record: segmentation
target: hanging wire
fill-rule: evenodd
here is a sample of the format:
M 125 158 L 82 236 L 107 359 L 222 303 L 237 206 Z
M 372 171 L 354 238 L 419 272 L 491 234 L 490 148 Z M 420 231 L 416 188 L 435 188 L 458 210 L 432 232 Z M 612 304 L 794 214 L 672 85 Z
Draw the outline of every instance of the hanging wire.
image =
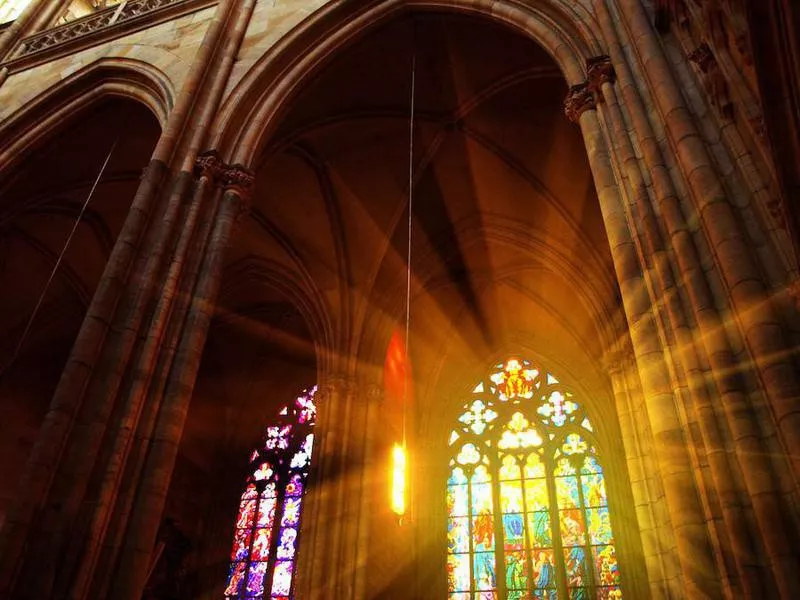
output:
M 0 375 L 0 378 L 6 374 L 18 358 L 35 319 L 39 311 L 54 278 L 76 232 L 78 227 L 82 220 L 91 199 L 104 173 L 119 139 L 118 136 L 112 144 L 93 184 L 83 204 L 79 214 L 52 269 L 47 281 L 29 318 L 13 354 Z
M 404 388 L 402 412 L 402 440 L 404 451 L 406 447 L 406 409 L 408 396 L 410 361 L 409 349 L 410 323 L 411 279 L 412 237 L 412 215 L 414 182 L 413 178 L 414 172 L 413 154 L 414 146 L 415 104 L 416 80 L 416 34 L 412 41 L 411 81 L 410 104 L 409 133 L 408 191 L 408 232 L 406 294 L 405 350 Z

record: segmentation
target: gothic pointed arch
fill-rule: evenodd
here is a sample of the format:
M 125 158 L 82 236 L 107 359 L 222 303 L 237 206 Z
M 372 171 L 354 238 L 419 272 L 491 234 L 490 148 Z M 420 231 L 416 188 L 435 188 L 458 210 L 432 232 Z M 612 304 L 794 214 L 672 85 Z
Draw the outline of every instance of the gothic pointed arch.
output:
M 324 6 L 281 38 L 280 42 L 257 59 L 231 92 L 222 106 L 216 129 L 212 135 L 214 144 L 223 154 L 235 157 L 235 162 L 250 164 L 263 149 L 291 101 L 310 79 L 334 56 L 354 41 L 399 15 L 414 11 L 444 10 L 441 5 L 427 0 L 394 0 L 380 3 L 355 15 L 349 3 Z M 535 40 L 553 57 L 570 86 L 585 80 L 585 60 L 601 53 L 602 43 L 596 36 L 597 24 L 587 10 L 566 0 L 548 0 L 532 6 L 505 4 L 499 7 L 491 2 L 457 2 L 448 4 L 446 11 L 483 17 L 502 24 Z
M 449 477 L 447 483 L 448 542 L 447 559 L 448 592 L 451 600 L 500 597 L 549 599 L 562 598 L 622 598 L 622 588 L 605 482 L 604 463 L 593 425 L 577 393 L 537 362 L 521 357 L 511 357 L 493 368 L 472 390 L 450 434 Z
M 78 116 L 88 114 L 99 104 L 115 99 L 132 101 L 144 106 L 158 122 L 162 131 L 174 102 L 174 92 L 172 84 L 164 73 L 155 67 L 134 59 L 114 57 L 100 59 L 74 73 L 39 94 L 26 105 L 15 109 L 11 105 L 0 111 L 0 162 L 3 172 L 18 167 L 20 162 L 46 139 L 57 134 Z

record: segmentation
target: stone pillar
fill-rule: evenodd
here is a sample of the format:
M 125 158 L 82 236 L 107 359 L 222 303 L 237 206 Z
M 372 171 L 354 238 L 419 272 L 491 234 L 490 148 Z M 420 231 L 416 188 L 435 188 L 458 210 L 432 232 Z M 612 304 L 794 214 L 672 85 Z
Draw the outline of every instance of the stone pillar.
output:
M 361 597 L 364 588 L 365 574 L 370 475 L 367 470 L 372 435 L 369 422 L 371 398 L 352 382 L 341 377 L 329 377 L 320 387 L 318 394 L 318 421 L 315 429 L 319 445 L 315 451 L 315 461 L 302 528 L 303 539 L 298 567 L 301 579 L 298 583 L 298 597 L 347 599 Z
M 685 217 L 660 148 L 616 35 L 613 22 L 604 3 L 595 2 L 612 57 L 620 72 L 620 92 L 633 124 L 633 133 L 642 151 L 644 162 L 653 182 L 653 193 L 658 204 L 660 220 L 674 253 L 659 262 L 657 276 L 664 291 L 675 286 L 669 262 L 688 293 L 689 308 L 696 322 L 697 340 L 693 343 L 682 314 L 669 303 L 667 312 L 673 328 L 681 339 L 681 359 L 689 373 L 701 433 L 706 442 L 714 484 L 719 494 L 725 521 L 743 590 L 750 597 L 774 596 L 776 582 L 784 595 L 797 596 L 797 578 L 791 565 L 798 562 L 797 552 L 792 550 L 793 529 L 776 470 L 785 468 L 784 458 L 772 456 L 766 445 L 754 404 L 761 398 L 752 398 L 742 375 L 741 366 L 730 345 L 688 224 L 689 218 Z M 748 531 L 733 481 L 729 463 L 725 460 L 726 446 L 734 448 L 741 473 L 759 532 Z M 617 98 L 617 86 L 605 81 L 601 86 L 607 101 L 606 117 L 613 125 L 616 140 L 627 154 L 632 152 Z M 664 244 L 650 208 L 647 192 L 643 191 L 637 204 L 639 220 L 647 226 L 646 251 L 654 255 L 664 255 Z M 709 377 L 699 369 L 697 355 L 704 352 L 702 361 L 709 364 L 715 392 L 721 401 L 716 410 L 706 388 Z M 630 176 L 644 190 L 635 159 L 628 162 Z M 772 573 L 761 564 L 764 554 L 769 559 Z M 715 413 L 725 417 L 720 426 L 716 424 Z M 766 424 L 767 433 L 774 428 L 772 424 Z M 660 297 L 668 298 L 669 294 L 662 290 Z
M 198 156 L 196 167 L 197 180 L 193 194 L 184 214 L 177 244 L 165 275 L 144 344 L 137 352 L 135 374 L 124 390 L 121 412 L 115 421 L 108 461 L 96 499 L 92 502 L 90 521 L 86 535 L 73 535 L 73 547 L 77 536 L 82 542 L 75 551 L 80 557 L 80 566 L 71 582 L 72 596 L 81 599 L 87 594 L 98 556 L 113 510 L 117 504 L 118 493 L 133 446 L 141 415 L 145 410 L 153 382 L 158 379 L 157 361 L 169 362 L 173 355 L 162 348 L 174 313 L 177 321 L 183 317 L 178 298 L 190 296 L 191 290 L 178 290 L 185 281 L 193 282 L 192 273 L 185 273 L 192 261 L 190 251 L 196 239 L 205 240 L 208 234 L 207 226 L 211 219 L 207 218 L 202 222 L 201 215 L 209 215 L 209 196 L 224 175 L 224 165 L 215 152 Z
M 110 597 L 138 600 L 145 585 L 160 521 L 198 369 L 207 332 L 213 313 L 222 271 L 224 255 L 236 223 L 245 212 L 252 189 L 254 176 L 240 164 L 225 168 L 222 178 L 223 190 L 218 190 L 214 197 L 217 207 L 212 229 L 203 254 L 202 267 L 195 282 L 191 282 L 193 290 L 189 307 L 159 409 L 152 437 L 149 442 L 141 480 L 132 507 L 117 570 L 110 587 Z
M 635 506 L 636 518 L 643 550 L 647 576 L 651 594 L 655 598 L 666 596 L 665 582 L 667 578 L 662 560 L 663 551 L 661 536 L 652 506 L 660 499 L 651 488 L 650 483 L 652 474 L 648 475 L 651 461 L 642 447 L 641 434 L 636 422 L 636 414 L 633 408 L 634 401 L 634 390 L 630 389 L 628 382 L 628 372 L 636 369 L 634 358 L 628 352 L 620 350 L 607 352 L 603 362 L 611 381 L 620 428 Z
M 695 124 L 662 48 L 640 0 L 621 0 L 622 16 L 627 25 L 632 43 L 642 60 L 642 69 L 650 86 L 655 106 L 663 120 L 667 136 L 675 152 L 675 157 L 685 177 L 692 205 L 713 254 L 749 352 L 766 395 L 772 415 L 774 428 L 783 447 L 794 476 L 795 496 L 800 482 L 800 406 L 796 400 L 800 392 L 800 382 L 792 356 L 792 349 L 787 345 L 780 321 L 767 291 L 755 257 L 748 245 L 747 236 L 737 219 L 710 154 Z M 773 556 L 773 560 L 785 561 L 787 556 Z M 794 594 L 794 586 L 785 591 Z
M 663 482 L 666 502 L 675 536 L 677 557 L 680 562 L 683 586 L 674 593 L 691 597 L 721 598 L 722 591 L 689 453 L 686 437 L 678 413 L 654 319 L 654 315 L 633 241 L 625 219 L 622 200 L 602 134 L 592 92 L 587 83 L 572 87 L 565 103 L 565 111 L 568 117 L 581 126 L 621 292 L 634 351 L 641 376 L 648 416 L 653 434 L 656 458 Z
M 380 407 L 384 400 L 383 387 L 372 383 L 367 389 L 365 396 L 365 425 L 362 455 L 361 484 L 361 495 L 358 518 L 358 524 L 356 544 L 354 598 L 358 599 L 366 598 L 370 595 L 367 590 L 367 570 L 369 558 L 369 536 L 373 513 L 373 503 L 376 496 L 375 485 L 381 479 L 375 476 L 377 471 L 380 467 L 380 463 L 376 456 L 375 445 L 380 435 L 380 423 L 378 419 Z
M 743 511 L 741 498 L 735 484 L 738 478 L 733 474 L 727 451 L 728 436 L 720 429 L 707 385 L 707 374 L 703 366 L 679 296 L 670 258 L 664 245 L 661 233 L 652 210 L 648 191 L 625 126 L 616 95 L 614 73 L 609 57 L 599 57 L 589 62 L 588 70 L 589 82 L 613 132 L 612 139 L 632 189 L 633 200 L 629 220 L 639 224 L 642 229 L 642 251 L 654 265 L 650 278 L 656 297 L 660 299 L 665 319 L 677 343 L 674 359 L 686 378 L 689 389 L 687 396 L 689 408 L 698 426 L 716 492 L 719 496 L 724 524 L 738 572 L 731 582 L 733 595 L 741 595 L 740 586 L 749 597 L 768 596 L 764 587 L 770 576 L 759 568 L 754 544 Z M 727 366 L 729 372 L 724 375 L 718 359 L 712 358 L 711 363 L 717 385 L 726 383 L 725 405 L 732 411 L 745 409 L 746 401 L 741 379 L 731 374 L 732 365 Z M 732 359 L 732 355 L 724 337 L 715 335 L 700 325 L 700 335 L 714 358 L 723 352 Z M 691 298 L 698 298 L 698 293 L 709 294 L 705 282 L 695 282 L 694 286 L 704 286 L 699 290 L 693 290 Z M 762 450 L 753 457 L 743 459 L 764 463 L 766 453 Z M 699 323 L 706 324 L 701 315 L 697 315 Z M 701 266 L 695 260 L 693 268 L 699 270 Z M 716 328 L 722 327 L 716 319 Z

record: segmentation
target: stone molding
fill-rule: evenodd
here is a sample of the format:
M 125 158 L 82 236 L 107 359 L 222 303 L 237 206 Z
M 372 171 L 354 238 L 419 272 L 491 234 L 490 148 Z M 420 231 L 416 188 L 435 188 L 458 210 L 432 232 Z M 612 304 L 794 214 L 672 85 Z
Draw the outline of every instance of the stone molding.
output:
M 609 55 L 601 55 L 587 60 L 587 72 L 588 88 L 594 94 L 596 103 L 604 102 L 602 91 L 602 85 L 606 83 L 613 84 L 616 80 L 616 74 Z
M 564 102 L 564 112 L 568 119 L 574 123 L 578 123 L 581 115 L 587 110 L 591 110 L 596 108 L 596 102 L 588 81 L 571 87 L 567 96 Z
M 21 40 L 4 63 L 12 74 L 123 36 L 187 14 L 195 12 L 216 4 L 217 0 L 127 0 L 127 1 L 59 26 L 49 28 Z

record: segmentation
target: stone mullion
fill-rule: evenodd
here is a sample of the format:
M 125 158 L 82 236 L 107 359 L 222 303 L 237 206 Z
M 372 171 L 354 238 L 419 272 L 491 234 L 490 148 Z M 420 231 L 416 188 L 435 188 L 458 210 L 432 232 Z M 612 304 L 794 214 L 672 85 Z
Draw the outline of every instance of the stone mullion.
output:
M 749 351 L 766 394 L 774 422 L 769 425 L 775 429 L 793 471 L 796 495 L 800 472 L 800 412 L 796 400 L 800 385 L 782 329 L 782 325 L 769 297 L 745 233 L 737 221 L 708 151 L 692 119 L 667 60 L 639 0 L 618 0 L 623 8 L 622 15 L 630 30 L 633 43 L 652 86 L 656 107 L 662 115 L 668 137 L 673 143 L 676 159 L 685 177 L 702 230 L 711 248 Z M 774 562 L 787 564 L 798 557 L 793 556 L 785 543 L 775 544 L 770 541 L 773 531 L 764 537 Z M 800 595 L 800 585 L 794 572 L 791 576 L 780 567 L 779 584 L 788 597 Z
M 648 489 L 644 454 L 640 441 L 631 404 L 632 399 L 626 376 L 626 370 L 634 365 L 629 366 L 624 358 L 615 357 L 614 361 L 606 361 L 606 366 L 611 381 L 627 464 L 631 480 L 631 488 L 636 511 L 636 518 L 639 529 L 648 579 L 654 597 L 659 597 L 655 583 L 666 579 L 662 562 L 662 552 L 658 528 L 652 506 L 655 499 L 653 493 Z
M 722 321 L 716 310 L 713 297 L 700 264 L 696 248 L 683 216 L 678 198 L 638 93 L 631 85 L 623 85 L 621 89 L 634 123 L 634 134 L 638 136 L 647 166 L 652 175 L 663 223 L 675 250 L 675 260 L 683 280 L 688 288 L 690 301 L 706 349 L 717 388 L 724 400 L 721 404 L 732 436 L 736 455 L 741 465 L 745 483 L 767 551 L 773 563 L 782 587 L 796 594 L 796 574 L 788 566 L 796 561 L 784 532 L 791 531 L 791 524 L 779 522 L 785 519 L 785 509 L 769 452 L 765 450 L 759 425 L 744 381 L 738 372 L 737 362 L 725 333 Z M 615 41 L 609 47 L 623 79 L 631 81 L 632 77 L 619 47 Z M 599 6 L 601 23 L 608 38 L 614 40 L 613 26 L 604 6 Z M 762 574 L 760 585 L 770 585 L 769 577 Z M 758 570 L 756 560 L 745 571 Z M 737 551 L 746 554 L 746 545 Z M 723 504 L 731 501 L 723 495 Z M 727 267 L 734 268 L 730 260 Z M 758 592 L 758 581 L 754 589 Z
M 138 598 L 145 583 L 152 551 L 159 525 L 198 369 L 220 282 L 224 257 L 236 222 L 243 213 L 252 187 L 253 176 L 239 165 L 226 168 L 224 176 L 225 186 L 203 256 L 203 265 L 199 273 L 173 361 L 171 365 L 154 432 L 149 442 L 148 452 L 142 477 L 133 506 L 117 571 L 111 589 L 113 598 Z
M 202 220 L 196 227 L 196 234 L 187 237 L 189 247 L 173 260 L 182 262 L 180 289 L 173 293 L 175 297 L 166 328 L 156 347 L 157 353 L 151 358 L 152 376 L 140 393 L 144 395 L 142 402 L 143 407 L 134 431 L 135 436 L 129 450 L 120 484 L 116 494 L 108 528 L 102 542 L 103 549 L 100 555 L 94 581 L 89 588 L 94 597 L 103 598 L 111 575 L 111 566 L 122 544 L 122 538 L 146 455 L 147 442 L 152 434 L 167 375 L 173 359 L 183 321 L 192 297 L 192 286 L 197 277 L 202 260 L 202 250 L 213 223 L 215 201 L 212 197 L 214 180 L 220 173 L 200 175 L 193 203 L 202 214 Z M 126 397 L 134 392 L 138 383 L 134 380 L 133 389 L 125 390 Z M 139 368 L 140 373 L 146 374 L 149 370 Z
M 640 223 L 643 229 L 643 253 L 651 258 L 654 265 L 652 281 L 658 285 L 654 296 L 662 299 L 667 319 L 677 341 L 677 360 L 683 367 L 689 386 L 689 397 L 694 420 L 698 424 L 716 491 L 719 495 L 725 527 L 728 534 L 741 583 L 746 593 L 756 595 L 766 574 L 752 570 L 757 563 L 752 537 L 743 514 L 742 504 L 726 450 L 728 436 L 720 429 L 706 383 L 706 375 L 697 353 L 697 348 L 678 294 L 670 260 L 650 205 L 650 200 L 643 177 L 625 126 L 613 84 L 613 76 L 606 72 L 605 76 L 597 69 L 594 85 L 604 100 L 603 105 L 614 134 L 612 139 L 618 147 L 633 190 L 633 219 Z M 736 400 L 727 398 L 732 403 Z
M 567 113 L 581 126 L 593 175 L 625 309 L 629 322 L 634 351 L 642 375 L 648 416 L 655 441 L 656 456 L 662 476 L 669 514 L 677 542 L 677 557 L 681 564 L 685 591 L 690 595 L 721 596 L 715 563 L 691 465 L 687 443 L 677 410 L 655 324 L 652 306 L 646 292 L 639 262 L 622 209 L 622 204 L 592 98 L 587 85 L 573 88 L 567 102 Z

